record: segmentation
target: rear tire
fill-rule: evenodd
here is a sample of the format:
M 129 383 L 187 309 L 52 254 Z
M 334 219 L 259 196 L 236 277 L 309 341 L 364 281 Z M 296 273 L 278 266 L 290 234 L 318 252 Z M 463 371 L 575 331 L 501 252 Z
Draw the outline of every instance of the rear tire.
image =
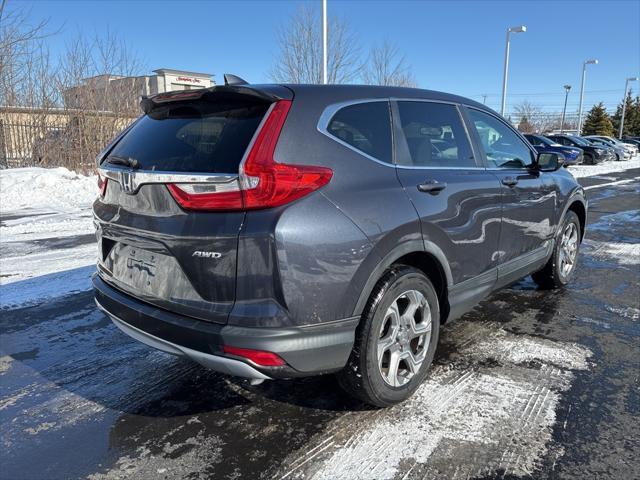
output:
M 532 274 L 533 281 L 541 287 L 550 289 L 563 287 L 571 281 L 575 272 L 578 257 L 581 233 L 580 221 L 577 215 L 572 211 L 568 211 L 565 215 L 562 227 L 558 236 L 555 240 L 554 249 L 550 258 L 546 265 L 539 271 Z
M 431 282 L 421 271 L 409 266 L 400 265 L 391 267 L 379 281 L 370 296 L 357 329 L 353 350 L 345 368 L 337 374 L 339 383 L 346 392 L 367 403 L 379 407 L 386 407 L 403 401 L 412 395 L 424 379 L 434 356 L 439 336 L 440 310 L 437 294 Z

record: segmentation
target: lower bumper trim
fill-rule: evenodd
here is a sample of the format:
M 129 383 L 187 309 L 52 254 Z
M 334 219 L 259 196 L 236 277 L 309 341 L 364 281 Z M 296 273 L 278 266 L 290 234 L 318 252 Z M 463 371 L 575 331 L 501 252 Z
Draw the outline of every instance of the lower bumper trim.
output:
M 271 378 L 246 363 L 236 360 L 220 356 L 208 354 L 177 345 L 166 340 L 159 338 L 128 324 L 109 312 L 96 300 L 97 306 L 108 315 L 115 325 L 126 334 L 138 341 L 152 347 L 170 354 L 187 357 L 207 368 L 229 375 L 253 379 L 267 380 Z

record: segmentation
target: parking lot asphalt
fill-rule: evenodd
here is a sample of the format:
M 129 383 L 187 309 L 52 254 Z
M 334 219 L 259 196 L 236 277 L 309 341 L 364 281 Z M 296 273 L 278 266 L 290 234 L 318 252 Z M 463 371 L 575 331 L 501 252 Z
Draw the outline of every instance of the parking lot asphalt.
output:
M 91 292 L 83 292 L 38 305 L 1 310 L 0 403 L 0 479 L 241 478 L 398 478 L 640 478 L 640 169 L 579 179 L 587 189 L 590 206 L 587 237 L 582 245 L 577 276 L 568 289 L 556 291 L 538 290 L 529 278 L 499 292 L 459 320 L 445 326 L 433 368 L 426 382 L 407 403 L 385 410 L 373 410 L 343 395 L 332 376 L 251 385 L 241 380 L 223 377 L 188 361 L 153 350 L 126 337 L 94 306 Z

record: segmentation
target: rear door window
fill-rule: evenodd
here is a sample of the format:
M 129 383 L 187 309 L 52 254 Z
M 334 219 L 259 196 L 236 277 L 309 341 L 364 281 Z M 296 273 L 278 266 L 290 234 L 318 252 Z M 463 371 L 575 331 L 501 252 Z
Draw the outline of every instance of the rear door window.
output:
M 270 104 L 252 101 L 242 102 L 235 101 L 230 103 L 204 102 L 173 103 L 156 108 L 138 121 L 110 152 L 108 156 L 113 156 L 136 159 L 141 169 L 178 172 L 237 173 L 240 161 Z
M 459 113 L 455 105 L 433 102 L 399 101 L 398 106 L 400 125 L 409 155 L 407 159 L 400 155 L 397 164 L 416 167 L 463 168 L 469 168 L 477 166 Z
M 327 127 L 327 132 L 348 145 L 378 160 L 388 163 L 392 163 L 392 151 L 391 128 L 389 105 L 388 101 L 375 101 L 371 102 L 360 103 L 344 107 L 333 116 Z

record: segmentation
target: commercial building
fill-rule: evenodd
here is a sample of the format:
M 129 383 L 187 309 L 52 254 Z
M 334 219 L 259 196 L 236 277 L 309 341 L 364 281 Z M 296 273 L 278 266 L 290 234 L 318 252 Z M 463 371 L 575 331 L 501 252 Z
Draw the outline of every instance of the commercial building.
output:
M 89 109 L 99 111 L 123 112 L 137 110 L 141 97 L 165 92 L 206 88 L 215 85 L 213 74 L 162 68 L 153 71 L 154 75 L 136 76 L 124 76 L 105 74 L 83 79 L 82 83 L 64 91 L 64 100 L 66 108 Z

